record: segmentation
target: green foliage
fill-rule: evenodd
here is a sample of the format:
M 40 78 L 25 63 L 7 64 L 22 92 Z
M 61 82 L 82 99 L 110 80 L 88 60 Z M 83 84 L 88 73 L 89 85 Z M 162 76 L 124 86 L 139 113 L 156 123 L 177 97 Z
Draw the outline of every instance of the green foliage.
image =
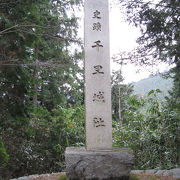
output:
M 137 175 L 133 174 L 130 175 L 130 180 L 140 180 L 140 179 Z
M 6 2 L 0 2 L 0 110 L 0 137 L 2 140 L 0 155 L 4 162 L 7 162 L 8 156 L 6 156 L 6 151 L 9 156 L 9 160 L 6 167 L 0 165 L 0 175 L 4 180 L 29 174 L 37 174 L 60 170 L 63 166 L 64 154 L 64 150 L 67 145 L 74 145 L 79 142 L 80 144 L 84 143 L 84 134 L 82 122 L 83 114 L 83 106 L 74 107 L 75 104 L 83 104 L 82 71 L 78 64 L 82 59 L 81 42 L 77 37 L 77 19 L 74 15 L 74 7 L 80 6 L 81 0 L 65 0 L 61 1 L 57 0 L 38 0 L 31 2 L 27 0 L 9 0 Z M 72 45 L 78 49 L 72 50 Z M 73 130 L 67 124 L 72 124 Z
M 173 80 L 173 88 L 170 94 L 170 97 L 168 101 L 171 108 L 175 108 L 180 109 L 180 55 L 179 51 L 180 45 L 180 23 L 179 19 L 180 15 L 180 1 L 172 0 L 162 0 L 155 2 L 149 1 L 145 2 L 141 0 L 132 1 L 124 0 L 125 1 L 120 1 L 125 9 L 128 21 L 141 29 L 141 35 L 138 39 L 139 46 L 136 52 L 138 58 L 137 64 L 151 65 L 158 62 L 163 62 L 168 63 L 168 65 L 173 64 L 174 66 L 170 71 L 169 76 L 172 76 Z M 131 57 L 134 57 L 133 52 L 131 55 Z
M 173 74 L 174 83 L 173 87 L 171 91 L 169 91 L 170 97 L 166 97 L 166 99 L 171 110 L 177 109 L 175 110 L 179 112 L 180 112 L 180 77 L 179 79 L 180 75 L 180 65 L 179 63 L 176 67 L 171 70 L 171 71 Z
M 68 177 L 64 174 L 63 174 L 59 176 L 58 180 L 66 180 L 67 178 Z
M 147 54 L 151 53 L 155 50 L 157 50 L 157 54 L 153 54 L 155 59 L 159 55 L 160 61 L 164 61 L 170 63 L 177 63 L 180 57 L 178 51 L 180 38 L 179 33 L 180 29 L 179 24 L 179 16 L 180 2 L 178 1 L 161 0 L 157 2 L 148 1 L 144 3 L 142 0 L 130 1 L 120 1 L 125 8 L 127 20 L 131 23 L 141 28 L 142 36 L 138 40 L 139 44 L 143 47 L 143 50 L 147 50 Z M 143 63 L 147 63 L 148 59 L 147 60 Z
M 8 135 L 2 134 L 4 139 L 6 148 L 9 155 L 10 159 L 6 167 L 1 169 L 1 175 L 4 179 L 11 177 L 11 172 L 13 172 L 13 177 L 18 177 L 22 176 L 26 174 L 38 174 L 50 172 L 58 172 L 64 168 L 64 151 L 67 146 L 77 146 L 84 145 L 85 141 L 84 114 L 84 107 L 82 106 L 64 108 L 60 106 L 53 110 L 52 114 L 49 113 L 47 109 L 41 106 L 37 106 L 33 111 L 31 115 L 30 124 L 24 129 L 15 133 L 15 130 L 11 130 Z
M 127 124 L 121 130 L 118 123 L 114 122 L 113 126 L 114 146 L 124 147 L 123 146 L 132 148 L 135 153 L 135 160 L 136 162 L 135 169 L 145 169 L 158 168 L 167 169 L 180 166 L 179 152 L 180 142 L 179 136 L 180 138 L 180 118 L 179 120 L 180 114 L 176 111 L 171 111 L 168 106 L 164 103 L 160 103 L 157 99 L 157 95 L 159 92 L 159 90 L 152 90 L 146 100 L 136 99 L 132 101 L 132 96 L 129 103 L 134 103 L 131 105 L 141 107 L 136 112 L 130 111 L 127 112 Z
M 170 92 L 170 96 L 166 97 L 166 101 L 161 103 L 158 101 L 157 96 L 158 91 L 151 91 L 146 101 L 145 105 L 142 106 L 141 111 L 135 112 L 128 112 L 131 121 L 128 121 L 128 126 L 124 127 L 121 133 L 127 139 L 124 144 L 134 148 L 136 157 L 136 168 L 172 168 L 180 165 L 179 153 L 180 141 L 180 86 L 180 55 L 179 51 L 180 43 L 180 38 L 179 34 L 180 30 L 180 25 L 179 21 L 180 13 L 180 1 L 166 0 L 161 0 L 157 2 L 137 0 L 133 1 L 123 0 L 125 1 L 119 1 L 125 9 L 127 20 L 131 23 L 140 28 L 141 34 L 137 41 L 139 45 L 135 52 L 129 53 L 128 58 L 131 59 L 138 56 L 135 63 L 139 65 L 152 65 L 164 62 L 175 65 L 168 74 L 173 77 L 173 87 Z M 118 133 L 118 125 L 116 131 Z
M 83 80 L 78 79 L 81 75 L 81 70 L 78 65 L 78 63 L 82 57 L 79 51 L 70 52 L 69 47 L 73 44 L 80 44 L 80 41 L 76 38 L 77 30 L 77 18 L 74 17 L 72 9 L 80 2 L 76 0 L 74 1 L 40 0 L 34 1 L 31 3 L 28 1 L 21 0 L 16 3 L 12 0 L 2 4 L 0 10 L 0 66 L 0 104 L 1 110 L 0 117 L 1 123 L 5 123 L 8 128 L 12 123 L 8 121 L 19 121 L 19 117 L 28 118 L 31 111 L 32 105 L 40 104 L 51 110 L 57 106 L 60 101 L 62 105 L 66 105 L 68 103 L 75 103 L 83 97 L 79 90 L 83 91 L 81 84 Z M 67 11 L 72 11 L 70 16 Z
M 0 167 L 3 167 L 7 165 L 9 159 L 9 155 L 7 153 L 3 143 L 1 139 L 0 140 Z
M 119 72 L 117 71 L 115 72 L 113 72 L 112 79 L 112 114 L 113 120 L 117 121 L 118 123 L 119 119 L 119 84 L 118 80 L 119 76 Z M 126 111 L 128 111 L 128 110 L 133 107 L 128 105 L 130 104 L 127 103 L 129 96 L 131 96 L 133 92 L 133 86 L 131 84 L 127 85 L 121 83 L 120 85 L 120 89 L 121 95 L 120 93 L 121 103 L 121 113 L 123 121 L 126 120 Z
M 77 20 L 74 14 L 73 8 L 81 2 L 77 0 L 39 0 L 31 2 L 24 0 L 10 0 L 5 3 L 0 1 L 0 106 L 1 110 L 0 115 L 0 178 L 5 180 L 30 174 L 38 174 L 59 171 L 64 168 L 64 151 L 67 146 L 80 146 L 85 144 L 85 126 L 83 101 L 83 86 L 82 70 L 78 65 L 82 58 L 82 53 L 77 50 L 72 50 L 71 45 L 81 45 L 81 43 L 77 38 Z M 165 168 L 171 168 L 179 165 L 179 149 L 180 145 L 179 138 L 179 121 L 180 114 L 179 109 L 179 82 L 178 49 L 179 37 L 177 32 L 178 28 L 178 21 L 174 31 L 172 31 L 172 25 L 169 31 L 167 27 L 167 37 L 156 31 L 159 29 L 154 26 L 154 35 L 150 38 L 155 38 L 157 33 L 157 39 L 153 39 L 149 42 L 152 47 L 156 47 L 160 53 L 160 58 L 164 57 L 174 61 L 176 65 L 174 72 L 174 87 L 171 93 L 171 97 L 166 104 L 159 103 L 157 99 L 158 90 L 152 90 L 147 99 L 139 99 L 135 96 L 131 96 L 132 90 L 132 85 L 128 86 L 122 85 L 121 90 L 123 95 L 121 103 L 122 109 L 122 114 L 126 124 L 121 130 L 117 120 L 118 80 L 118 73 L 114 74 L 113 85 L 113 119 L 115 119 L 113 125 L 114 145 L 130 147 L 134 149 L 136 157 L 136 168 L 152 168 L 156 167 Z M 167 24 L 166 16 L 150 11 L 148 5 L 145 14 L 142 13 L 142 17 L 147 17 L 142 20 L 148 22 L 151 15 L 157 21 L 155 14 L 162 19 L 162 26 Z M 170 39 L 170 32 L 177 37 Z M 151 25 L 148 30 L 149 35 L 152 29 Z M 171 15 L 178 12 L 176 9 Z M 165 34 L 165 30 L 160 32 Z M 162 49 L 163 45 L 166 50 Z M 160 37 L 166 39 L 158 39 Z

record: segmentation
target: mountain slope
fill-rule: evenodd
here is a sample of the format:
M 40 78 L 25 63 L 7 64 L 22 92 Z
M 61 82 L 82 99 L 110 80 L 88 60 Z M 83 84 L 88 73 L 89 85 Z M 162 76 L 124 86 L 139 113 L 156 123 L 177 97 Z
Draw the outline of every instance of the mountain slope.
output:
M 134 93 L 140 96 L 144 96 L 147 95 L 150 90 L 155 89 L 160 89 L 162 91 L 162 95 L 161 93 L 160 98 L 164 98 L 163 97 L 168 95 L 168 91 L 172 88 L 173 80 L 169 78 L 170 79 L 166 79 L 162 78 L 162 76 L 158 74 L 158 75 L 147 77 L 149 78 L 143 79 L 137 82 L 133 82 L 132 84 L 134 85 Z

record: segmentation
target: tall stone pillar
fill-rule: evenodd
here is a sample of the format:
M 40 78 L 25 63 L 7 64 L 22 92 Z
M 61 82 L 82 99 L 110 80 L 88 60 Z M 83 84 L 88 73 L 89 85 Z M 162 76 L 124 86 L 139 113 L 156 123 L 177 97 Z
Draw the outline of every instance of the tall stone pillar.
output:
M 105 150 L 112 149 L 112 124 L 111 101 L 111 94 L 110 71 L 110 64 L 109 31 L 109 15 L 108 0 L 86 0 L 85 3 L 85 66 L 85 92 L 86 114 L 86 146 L 87 150 L 94 150 L 92 149 L 101 150 Z
M 129 149 L 112 149 L 112 124 L 111 101 L 110 67 L 109 36 L 109 7 L 108 0 L 85 0 L 84 9 L 85 7 L 85 94 L 86 116 L 86 147 L 73 147 L 67 148 L 65 153 L 67 176 L 69 180 L 124 180 L 129 179 L 129 175 L 133 161 L 133 152 Z

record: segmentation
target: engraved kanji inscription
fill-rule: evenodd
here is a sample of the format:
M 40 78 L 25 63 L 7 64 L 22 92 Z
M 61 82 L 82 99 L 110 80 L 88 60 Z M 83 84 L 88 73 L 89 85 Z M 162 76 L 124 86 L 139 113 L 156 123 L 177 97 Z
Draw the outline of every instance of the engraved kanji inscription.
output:
M 93 75 L 98 74 L 104 74 L 104 72 L 102 70 L 103 67 L 101 65 L 98 65 L 94 66 L 94 68 L 95 72 L 92 73 Z
M 101 44 L 100 45 L 101 41 L 99 40 L 95 42 L 94 43 L 96 44 L 91 47 L 93 48 L 97 48 L 97 51 L 99 51 L 99 48 L 104 46 Z
M 98 93 L 94 93 L 93 97 L 93 101 L 99 102 L 103 102 L 104 103 L 105 102 L 104 93 L 105 92 L 99 91 Z
M 105 126 L 105 124 L 103 119 L 98 117 L 94 117 L 93 119 L 94 127 L 101 127 Z
M 93 30 L 100 31 L 101 31 L 101 25 L 98 21 L 97 23 L 93 23 Z
M 97 9 L 93 14 L 94 14 L 93 18 L 101 19 L 101 18 L 100 15 L 99 17 L 100 13 Z

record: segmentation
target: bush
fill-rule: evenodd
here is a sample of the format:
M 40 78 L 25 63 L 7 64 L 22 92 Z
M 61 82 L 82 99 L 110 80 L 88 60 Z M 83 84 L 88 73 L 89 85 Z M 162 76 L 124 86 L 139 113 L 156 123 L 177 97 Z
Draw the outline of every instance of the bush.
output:
M 174 110 L 174 111 L 170 110 L 168 106 L 164 103 L 159 103 L 156 97 L 156 93 L 159 91 L 151 91 L 148 96 L 144 105 L 143 103 L 141 108 L 135 112 L 129 111 L 127 113 L 127 122 L 121 130 L 119 123 L 113 121 L 113 126 L 114 146 L 123 147 L 123 146 L 133 148 L 135 155 L 135 169 L 155 169 L 153 168 L 162 169 L 169 169 L 174 168 L 180 166 L 180 153 L 179 149 L 180 145 L 180 113 Z
M 67 146 L 75 146 L 84 145 L 85 138 L 84 117 L 84 106 L 70 107 L 66 109 L 60 106 L 55 109 L 51 113 L 45 108 L 41 106 L 37 106 L 33 111 L 29 120 L 29 124 L 26 128 L 20 129 L 10 129 L 4 132 L 2 137 L 3 137 L 10 159 L 6 167 L 2 168 L 0 173 L 4 180 L 12 178 L 19 177 L 26 175 L 48 173 L 61 171 L 64 167 L 64 151 Z

